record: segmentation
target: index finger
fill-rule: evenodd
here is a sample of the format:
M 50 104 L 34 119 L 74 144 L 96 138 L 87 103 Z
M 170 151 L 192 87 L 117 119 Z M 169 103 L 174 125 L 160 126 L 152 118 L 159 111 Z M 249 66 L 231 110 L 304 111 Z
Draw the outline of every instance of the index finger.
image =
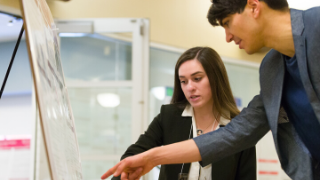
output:
M 114 173 L 114 176 L 119 176 L 122 172 L 130 170 L 129 166 L 130 166 L 131 163 L 126 159 L 125 159 L 121 161 L 116 165 L 118 165 Z
M 105 179 L 113 174 L 116 170 L 120 164 L 120 162 L 118 163 L 113 167 L 109 169 L 106 173 L 101 176 L 101 179 Z

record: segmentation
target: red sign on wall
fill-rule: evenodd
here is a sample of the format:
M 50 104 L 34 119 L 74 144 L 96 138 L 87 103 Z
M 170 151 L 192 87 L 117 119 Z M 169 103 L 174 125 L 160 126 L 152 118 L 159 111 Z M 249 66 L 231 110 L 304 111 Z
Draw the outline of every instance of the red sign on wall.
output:
M 30 149 L 30 139 L 20 139 L 8 140 L 4 139 L 6 140 L 0 140 L 0 149 L 9 149 L 13 148 L 18 149 Z

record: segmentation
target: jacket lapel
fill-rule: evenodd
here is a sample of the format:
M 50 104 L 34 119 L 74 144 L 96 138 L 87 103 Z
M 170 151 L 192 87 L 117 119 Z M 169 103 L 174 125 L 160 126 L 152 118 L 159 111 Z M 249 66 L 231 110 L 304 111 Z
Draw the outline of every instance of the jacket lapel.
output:
M 320 123 L 320 102 L 315 92 L 311 82 L 310 79 L 308 68 L 307 58 L 306 53 L 306 40 L 305 36 L 302 35 L 304 29 L 304 25 L 302 17 L 303 13 L 302 11 L 298 11 L 293 9 L 291 11 L 293 39 L 294 39 L 294 44 L 300 75 L 301 80 L 309 100 L 318 120 Z
M 269 125 L 274 137 L 277 137 L 278 124 L 279 114 L 282 96 L 284 77 L 285 72 L 284 61 L 282 55 L 278 52 L 274 50 L 271 50 L 266 57 L 267 61 L 263 62 L 262 66 L 263 66 L 260 70 L 260 77 L 261 93 L 265 107 L 269 123 Z M 277 138 L 274 138 L 275 144 L 278 150 Z
M 272 92 L 273 96 L 274 96 L 272 100 L 270 109 L 269 113 L 270 117 L 272 120 L 270 123 L 270 127 L 271 131 L 273 129 L 274 131 L 272 132 L 275 138 L 276 136 L 277 138 L 278 125 L 279 113 L 281 104 L 283 88 L 284 77 L 285 73 L 284 62 L 282 58 L 282 57 L 279 59 L 277 59 L 279 68 L 277 72 L 277 74 L 272 83 Z M 277 139 L 275 139 L 275 143 L 277 144 L 278 143 Z

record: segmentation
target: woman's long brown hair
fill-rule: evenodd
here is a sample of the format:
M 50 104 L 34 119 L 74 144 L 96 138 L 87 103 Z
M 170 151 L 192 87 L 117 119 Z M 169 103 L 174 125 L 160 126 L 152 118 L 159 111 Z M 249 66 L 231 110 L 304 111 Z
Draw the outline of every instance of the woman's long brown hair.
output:
M 218 112 L 222 116 L 227 119 L 233 118 L 240 113 L 236 105 L 230 86 L 226 70 L 221 58 L 216 51 L 211 48 L 207 47 L 195 47 L 188 50 L 181 55 L 177 62 L 175 67 L 174 84 L 174 90 L 171 102 L 171 104 L 178 104 L 184 107 L 189 103 L 186 98 L 182 90 L 178 72 L 181 65 L 185 62 L 190 60 L 197 59 L 202 65 L 208 77 L 211 89 L 212 96 L 213 100 L 213 110 Z

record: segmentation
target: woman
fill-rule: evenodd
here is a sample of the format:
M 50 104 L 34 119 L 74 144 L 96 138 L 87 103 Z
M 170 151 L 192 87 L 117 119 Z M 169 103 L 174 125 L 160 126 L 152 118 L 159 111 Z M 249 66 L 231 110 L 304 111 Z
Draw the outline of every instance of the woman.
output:
M 222 128 L 234 117 L 239 113 L 235 103 L 229 83 L 226 70 L 220 57 L 213 49 L 206 47 L 196 47 L 188 50 L 180 56 L 176 64 L 175 71 L 174 90 L 171 104 L 162 106 L 159 115 L 155 117 L 145 133 L 141 135 L 136 143 L 130 146 L 124 154 L 121 159 L 137 154 L 141 153 L 155 147 L 174 143 L 186 140 Z M 159 178 L 161 180 L 182 179 L 197 180 L 195 179 L 208 180 L 229 180 L 240 179 L 251 180 L 256 179 L 256 156 L 255 147 L 253 147 L 202 168 L 198 162 L 185 164 L 163 165 L 161 167 Z M 113 177 L 113 179 L 120 179 L 120 177 Z

